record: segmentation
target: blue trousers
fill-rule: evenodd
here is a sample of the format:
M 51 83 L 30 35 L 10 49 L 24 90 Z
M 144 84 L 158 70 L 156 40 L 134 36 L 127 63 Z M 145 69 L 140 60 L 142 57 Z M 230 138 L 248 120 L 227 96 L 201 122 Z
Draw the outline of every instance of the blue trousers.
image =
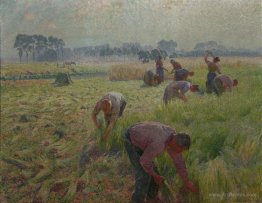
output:
M 162 68 L 158 68 L 157 67 L 156 72 L 159 76 L 160 83 L 161 82 L 165 81 L 164 80 L 164 69 Z

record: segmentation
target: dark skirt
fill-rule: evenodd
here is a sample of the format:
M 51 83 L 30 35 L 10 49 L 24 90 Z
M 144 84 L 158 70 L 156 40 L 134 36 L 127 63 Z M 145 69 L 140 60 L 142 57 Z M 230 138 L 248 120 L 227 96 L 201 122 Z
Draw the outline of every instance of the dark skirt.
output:
M 212 72 L 208 72 L 207 77 L 206 85 L 206 89 L 207 93 L 212 93 L 213 91 L 213 82 L 215 78 L 217 75 L 216 73 Z
M 158 74 L 160 82 L 163 82 L 164 80 L 164 69 L 162 68 L 157 68 L 156 71 L 157 75 Z

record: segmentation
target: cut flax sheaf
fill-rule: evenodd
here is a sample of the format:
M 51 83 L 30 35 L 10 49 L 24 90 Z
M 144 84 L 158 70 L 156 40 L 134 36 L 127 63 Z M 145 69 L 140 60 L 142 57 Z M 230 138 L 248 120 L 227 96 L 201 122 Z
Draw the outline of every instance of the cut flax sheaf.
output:
M 72 81 L 70 75 L 67 73 L 58 73 L 55 80 L 54 85 L 57 86 L 61 86 L 70 85 L 68 84 L 72 83 Z

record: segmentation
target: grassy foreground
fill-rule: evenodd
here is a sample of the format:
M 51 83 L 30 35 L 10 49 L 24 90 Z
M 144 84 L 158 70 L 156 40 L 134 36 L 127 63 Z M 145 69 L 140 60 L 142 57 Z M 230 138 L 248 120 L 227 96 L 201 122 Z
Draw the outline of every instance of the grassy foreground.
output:
M 107 78 L 75 79 L 72 85 L 64 87 L 54 87 L 51 80 L 11 81 L 1 82 L 1 169 L 0 202 L 128 202 L 134 187 L 134 175 L 122 145 L 122 137 L 126 128 L 136 122 L 147 120 L 159 121 L 174 127 L 179 131 L 190 133 L 192 140 L 192 146 L 188 153 L 184 153 L 190 177 L 199 184 L 201 191 L 201 202 L 257 202 L 262 201 L 261 187 L 262 135 L 261 121 L 262 109 L 262 70 L 260 64 L 245 65 L 235 64 L 224 64 L 222 71 L 239 79 L 239 85 L 232 93 L 228 93 L 218 98 L 213 95 L 206 95 L 202 97 L 189 93 L 189 102 L 175 101 L 166 107 L 162 105 L 163 90 L 169 81 L 157 87 L 146 87 L 141 80 L 112 82 Z M 90 115 L 95 103 L 104 93 L 112 90 L 122 92 L 126 97 L 128 104 L 123 116 L 118 122 L 106 146 L 98 143 L 100 131 L 95 130 L 91 122 Z M 161 172 L 175 191 L 182 185 L 168 156 L 164 155 L 157 159 L 157 164 Z M 204 88 L 206 71 L 205 67 L 195 65 L 191 68 L 196 72 L 192 80 Z M 195 203 L 195 195 L 190 195 L 187 200 Z M 115 153 L 117 148 L 121 153 Z

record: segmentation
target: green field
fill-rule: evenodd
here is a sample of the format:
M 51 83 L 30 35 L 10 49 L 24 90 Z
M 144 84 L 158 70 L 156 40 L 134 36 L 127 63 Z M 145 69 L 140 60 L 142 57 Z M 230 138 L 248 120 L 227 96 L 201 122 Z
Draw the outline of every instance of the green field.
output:
M 121 203 L 128 202 L 134 188 L 134 173 L 122 146 L 122 137 L 127 127 L 139 121 L 150 120 L 158 121 L 174 127 L 179 131 L 190 133 L 192 140 L 192 146 L 188 152 L 184 154 L 190 178 L 199 184 L 201 193 L 201 202 L 262 202 L 262 166 L 262 126 L 262 67 L 258 59 L 239 59 L 226 60 L 222 67 L 222 72 L 239 80 L 239 84 L 231 93 L 227 93 L 218 98 L 214 95 L 207 95 L 201 96 L 191 93 L 186 94 L 190 100 L 186 103 L 176 100 L 167 106 L 163 106 L 162 99 L 164 89 L 170 80 L 157 87 L 145 87 L 142 80 L 129 80 L 128 75 L 125 81 L 111 81 L 107 79 L 114 74 L 114 68 L 124 67 L 127 75 L 137 74 L 132 78 L 140 79 L 141 70 L 134 73 L 134 67 L 145 69 L 154 67 L 154 63 L 145 65 L 133 64 L 106 64 L 88 65 L 82 64 L 76 68 L 77 71 L 96 70 L 111 70 L 108 77 L 80 78 L 73 78 L 73 82 L 70 86 L 56 87 L 52 84 L 55 80 L 1 81 L 1 165 L 0 202 L 117 202 Z M 91 120 L 91 112 L 97 100 L 108 91 L 115 91 L 120 92 L 126 97 L 127 105 L 123 117 L 119 119 L 107 145 L 99 143 L 100 130 L 95 130 Z M 180 178 L 176 175 L 175 168 L 168 157 L 164 155 L 155 160 L 157 165 L 175 192 L 181 185 Z M 191 79 L 193 83 L 199 84 L 201 89 L 204 89 L 206 74 L 205 62 L 188 59 L 180 59 L 196 74 Z M 50 68 L 40 64 L 23 64 L 22 68 L 17 64 L 7 64 L 1 71 L 7 76 L 17 75 L 21 70 L 58 72 L 54 67 Z M 192 194 L 187 198 L 192 203 L 196 202 L 196 197 Z M 86 164 L 81 163 L 86 159 Z

